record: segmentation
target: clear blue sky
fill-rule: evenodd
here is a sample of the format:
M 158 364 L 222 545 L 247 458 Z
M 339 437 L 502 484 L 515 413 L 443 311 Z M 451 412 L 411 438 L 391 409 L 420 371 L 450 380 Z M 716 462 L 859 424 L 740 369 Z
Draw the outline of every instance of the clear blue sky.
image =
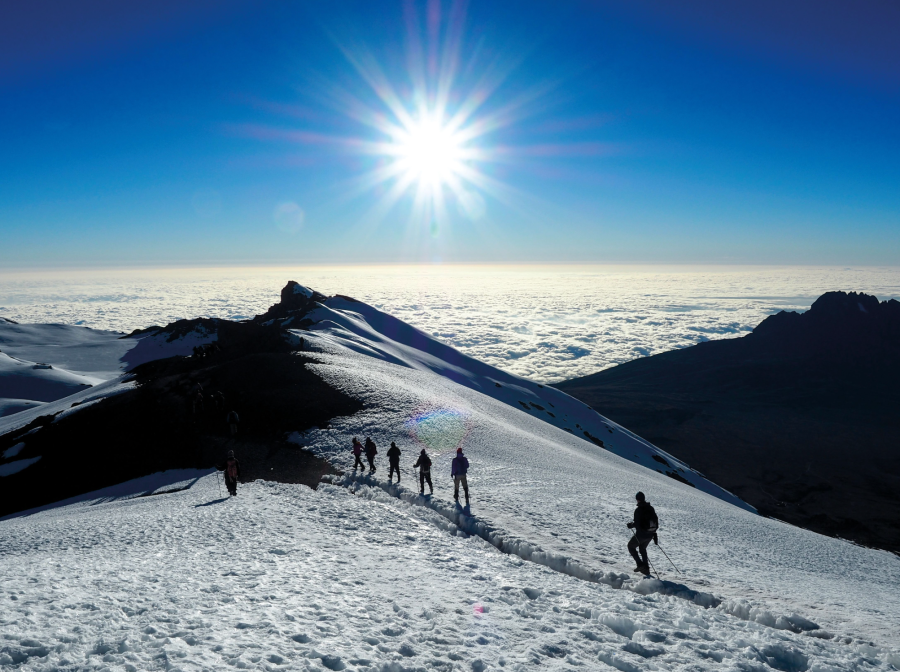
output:
M 566 261 L 887 265 L 900 263 L 900 7 L 896 2 L 745 2 L 653 2 L 330 3 L 270 2 L 52 2 L 7 3 L 0 12 L 0 268 L 75 265 Z M 469 108 L 453 142 L 447 129 L 422 144 L 387 132 L 404 128 L 396 104 L 410 113 L 409 137 L 419 138 L 421 110 L 444 109 L 444 121 Z M 420 190 L 432 150 L 445 158 Z

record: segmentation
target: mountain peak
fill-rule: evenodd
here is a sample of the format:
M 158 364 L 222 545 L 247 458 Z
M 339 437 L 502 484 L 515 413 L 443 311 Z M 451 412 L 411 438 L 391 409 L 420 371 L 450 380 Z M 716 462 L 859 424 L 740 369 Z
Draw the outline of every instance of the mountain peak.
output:
M 821 295 L 805 313 L 782 311 L 765 319 L 755 328 L 750 338 L 754 340 L 784 347 L 799 347 L 806 351 L 841 350 L 851 348 L 858 354 L 900 347 L 900 302 L 893 300 L 879 302 L 878 297 L 855 292 L 832 291 Z

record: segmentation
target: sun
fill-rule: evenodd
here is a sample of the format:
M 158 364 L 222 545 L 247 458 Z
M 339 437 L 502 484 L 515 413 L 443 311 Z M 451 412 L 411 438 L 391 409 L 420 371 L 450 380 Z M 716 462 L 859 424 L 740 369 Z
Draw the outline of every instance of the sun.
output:
M 396 155 L 399 171 L 411 182 L 416 182 L 421 186 L 427 185 L 436 187 L 449 184 L 462 172 L 465 155 L 463 144 L 458 136 L 437 117 L 425 115 L 405 129 L 396 140 Z

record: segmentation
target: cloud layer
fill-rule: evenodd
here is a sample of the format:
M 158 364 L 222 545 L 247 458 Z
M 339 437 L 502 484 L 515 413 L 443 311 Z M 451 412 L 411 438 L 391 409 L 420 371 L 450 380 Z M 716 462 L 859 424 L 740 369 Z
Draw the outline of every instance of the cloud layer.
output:
M 714 268 L 686 269 L 655 267 L 400 267 L 316 267 L 273 269 L 216 269 L 0 274 L 0 315 L 21 322 L 58 322 L 125 331 L 184 318 L 203 316 L 240 319 L 260 313 L 278 300 L 280 289 L 289 278 L 328 294 L 340 293 L 365 301 L 494 366 L 548 384 L 591 373 L 629 360 L 705 341 L 745 335 L 766 316 L 780 310 L 804 310 L 822 293 L 829 290 L 864 291 L 883 299 L 900 297 L 900 268 Z

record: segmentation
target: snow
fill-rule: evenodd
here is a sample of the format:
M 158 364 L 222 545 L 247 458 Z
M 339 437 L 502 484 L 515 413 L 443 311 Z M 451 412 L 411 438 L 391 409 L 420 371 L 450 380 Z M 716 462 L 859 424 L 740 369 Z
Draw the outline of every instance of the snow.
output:
M 25 442 L 20 442 L 2 452 L 2 457 L 5 459 L 10 459 L 16 456 L 25 446 Z
M 108 381 L 122 371 L 121 357 L 135 345 L 135 341 L 122 338 L 123 333 L 62 324 L 17 324 L 5 320 L 0 322 L 0 350 L 15 357 L 36 362 L 46 362 L 73 373 Z
M 39 407 L 44 403 L 66 398 L 81 388 L 112 380 L 141 364 L 166 357 L 192 355 L 193 347 L 217 340 L 217 336 L 200 325 L 185 334 L 174 335 L 160 328 L 126 338 L 119 332 L 96 330 L 84 327 L 55 324 L 20 324 L 4 319 L 0 323 L 0 418 Z M 40 366 L 38 362 L 50 364 L 49 368 Z
M 295 294 L 301 294 L 308 298 L 312 298 L 314 291 L 298 283 L 294 285 L 293 292 Z
M 99 504 L 184 490 L 192 486 L 201 478 L 215 471 L 211 469 L 174 469 L 152 474 L 46 505 L 8 515 L 0 519 L 4 520 L 33 515 L 42 511 L 65 507 L 72 511 L 79 506 L 95 506 Z
M 99 384 L 58 400 L 46 403 L 0 418 L 0 436 L 21 429 L 39 417 L 48 415 L 57 416 L 62 413 L 78 412 L 89 406 L 90 402 L 134 389 L 135 383 L 126 376 L 119 377 Z
M 123 355 L 122 359 L 128 370 L 147 362 L 174 356 L 191 356 L 194 347 L 203 345 L 218 340 L 217 334 L 200 325 L 183 335 L 174 336 L 165 330 L 161 330 L 137 337 L 137 342 L 132 349 Z
M 450 532 L 430 509 L 406 503 L 382 492 L 383 502 L 350 493 L 346 488 L 324 485 L 316 492 L 302 486 L 258 481 L 240 488 L 238 498 L 221 499 L 215 475 L 207 475 L 177 493 L 58 508 L 0 523 L 0 667 L 15 669 L 199 670 L 204 669 L 397 671 L 404 670 L 572 669 L 665 670 L 888 670 L 900 663 L 896 650 L 842 637 L 825 639 L 733 616 L 724 608 L 705 609 L 680 598 L 640 590 L 641 581 L 628 590 L 581 581 L 494 549 L 479 537 Z
M 422 670 L 553 669 L 810 671 L 900 669 L 896 640 L 900 613 L 900 558 L 766 519 L 677 461 L 695 488 L 655 471 L 653 456 L 671 457 L 563 394 L 484 365 L 367 305 L 333 298 L 316 311 L 314 329 L 305 333 L 311 370 L 363 403 L 362 412 L 289 437 L 348 471 L 313 491 L 303 486 L 260 481 L 240 486 L 238 498 L 223 498 L 219 474 L 184 469 L 152 475 L 0 520 L 0 668 L 37 670 L 72 669 Z M 660 515 L 660 546 L 648 549 L 657 576 L 645 580 L 631 572 L 627 527 L 637 490 L 643 490 Z M 88 390 L 0 419 L 0 435 L 23 427 L 39 416 L 68 414 L 135 385 L 121 374 Z M 403 452 L 401 484 L 386 482 L 382 454 L 376 475 L 353 474 L 350 437 L 370 435 L 382 448 L 395 440 Z M 470 460 L 471 510 L 453 504 L 449 462 L 460 445 Z M 423 446 L 433 458 L 434 497 L 419 496 L 410 467 Z M 575 423 L 603 440 L 604 447 L 564 429 Z M 192 331 L 186 339 L 212 336 Z M 3 459 L 17 457 L 13 445 Z
M 0 465 L 0 477 L 8 476 L 19 472 L 37 462 L 42 457 L 38 456 L 33 458 L 23 459 L 10 462 Z
M 314 324 L 310 347 L 319 341 L 385 361 L 422 371 L 434 372 L 442 377 L 491 397 L 582 438 L 587 438 L 613 453 L 657 471 L 675 474 L 702 490 L 751 511 L 751 506 L 703 477 L 684 463 L 600 414 L 582 402 L 558 390 L 521 378 L 469 357 L 407 324 L 364 303 L 333 297 L 307 316 Z M 292 331 L 296 338 L 307 336 L 307 331 Z
M 759 516 L 740 506 L 641 466 L 641 455 L 620 456 L 548 424 L 543 417 L 482 393 L 491 390 L 463 359 L 452 360 L 446 367 L 431 353 L 415 354 L 421 332 L 397 331 L 393 340 L 369 325 L 364 304 L 335 307 L 330 299 L 319 315 L 325 319 L 304 335 L 317 363 L 310 367 L 332 385 L 362 401 L 365 409 L 352 417 L 334 419 L 329 429 L 314 429 L 291 438 L 345 469 L 351 469 L 350 437 L 370 435 L 382 447 L 395 440 L 403 451 L 404 487 L 394 496 L 419 496 L 407 489 L 410 466 L 424 444 L 434 460 L 433 475 L 441 495 L 430 505 L 462 529 L 502 549 L 580 579 L 613 584 L 634 565 L 625 548 L 630 534 L 623 524 L 632 517 L 635 491 L 643 490 L 661 517 L 660 542 L 684 576 L 673 571 L 665 558 L 651 546 L 651 559 L 662 578 L 676 585 L 663 587 L 695 597 L 705 592 L 718 604 L 748 604 L 747 613 L 770 614 L 772 623 L 786 623 L 793 613 L 820 625 L 826 631 L 885 644 L 896 638 L 896 623 L 900 622 L 900 559 L 890 553 L 859 547 Z M 457 443 L 462 444 L 472 465 L 469 479 L 474 518 L 460 526 L 459 511 L 448 502 L 450 463 Z M 386 485 L 380 472 L 376 482 Z
M 41 406 L 45 402 L 40 402 L 32 400 L 22 399 L 18 399 L 0 398 L 0 418 L 16 413 Z
M 22 401 L 33 401 L 44 402 L 53 401 L 70 395 L 81 389 L 91 386 L 101 381 L 96 378 L 90 378 L 61 369 L 40 367 L 34 362 L 19 359 L 0 352 L 0 398 L 7 406 L 22 405 Z

